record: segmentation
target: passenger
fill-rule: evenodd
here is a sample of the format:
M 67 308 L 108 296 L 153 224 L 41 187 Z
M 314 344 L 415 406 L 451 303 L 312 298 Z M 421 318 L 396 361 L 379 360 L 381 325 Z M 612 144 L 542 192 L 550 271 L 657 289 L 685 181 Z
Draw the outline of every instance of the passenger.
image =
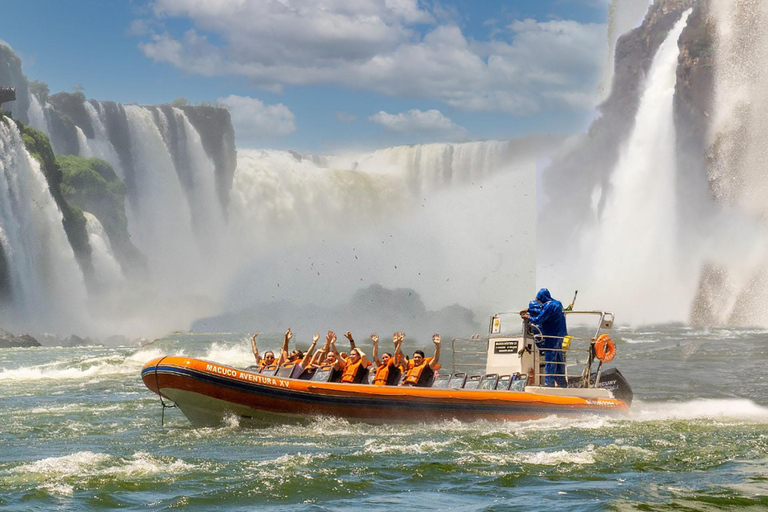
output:
M 521 312 L 523 318 L 540 329 L 543 341 L 536 343 L 542 348 L 546 364 L 544 385 L 551 387 L 568 387 L 565 375 L 564 354 L 561 350 L 564 337 L 568 335 L 566 321 L 562 303 L 552 298 L 548 289 L 542 287 L 537 294 L 536 299 L 541 305 L 540 307 Z
M 341 382 L 350 383 L 358 383 L 362 382 L 364 376 L 367 368 L 372 364 L 367 360 L 366 356 L 361 350 L 357 348 L 350 332 L 346 331 L 345 336 L 350 342 L 351 346 L 349 356 L 340 360 L 340 367 L 342 371 Z
M 440 345 L 441 342 L 439 333 L 432 336 L 435 347 L 434 357 L 426 358 L 424 352 L 420 350 L 415 351 L 412 359 L 409 363 L 408 369 L 402 382 L 401 385 L 408 386 L 426 387 L 430 385 L 435 371 L 439 367 Z
M 391 377 L 394 374 L 394 370 L 399 366 L 396 362 L 402 358 L 401 345 L 404 338 L 404 333 L 394 332 L 393 339 L 395 350 L 394 355 L 385 352 L 380 361 L 378 357 L 378 344 L 379 338 L 377 334 L 370 334 L 373 341 L 373 356 L 376 367 L 376 374 L 374 380 L 374 385 L 389 385 L 393 384 Z
M 279 366 L 282 366 L 287 363 L 294 363 L 293 369 L 289 378 L 298 378 L 304 370 L 309 364 L 319 338 L 319 333 L 314 334 L 311 346 L 305 354 L 300 349 L 295 349 L 288 354 L 288 344 L 293 335 L 290 328 L 286 331 L 279 361 Z

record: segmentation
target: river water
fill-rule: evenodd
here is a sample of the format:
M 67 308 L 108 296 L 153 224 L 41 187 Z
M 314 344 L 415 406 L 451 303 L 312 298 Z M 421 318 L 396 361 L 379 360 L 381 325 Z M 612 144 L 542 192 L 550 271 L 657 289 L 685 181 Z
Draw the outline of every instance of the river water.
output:
M 192 429 L 178 409 L 167 409 L 163 428 L 159 399 L 142 385 L 139 374 L 144 362 L 161 355 L 182 354 L 245 367 L 253 361 L 246 334 L 173 335 L 145 346 L 12 349 L 0 350 L 0 511 L 53 510 L 250 510 L 369 511 L 406 509 L 481 511 L 534 510 L 717 510 L 768 510 L 768 330 L 699 330 L 669 325 L 613 329 L 619 353 L 614 361 L 634 388 L 635 401 L 627 418 L 588 416 L 575 419 L 553 417 L 521 423 L 457 422 L 376 426 L 323 418 L 299 424 L 259 429 L 242 428 L 235 422 L 216 428 Z M 277 348 L 279 335 L 261 335 L 263 348 Z

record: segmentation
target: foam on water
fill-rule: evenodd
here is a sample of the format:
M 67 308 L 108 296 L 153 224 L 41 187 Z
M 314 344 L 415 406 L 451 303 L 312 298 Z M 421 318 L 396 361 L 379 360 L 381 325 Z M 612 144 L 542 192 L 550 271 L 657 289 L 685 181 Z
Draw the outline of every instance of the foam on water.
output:
M 584 450 L 572 452 L 565 450 L 550 452 L 543 451 L 519 454 L 513 457 L 513 460 L 523 464 L 540 465 L 551 465 L 551 466 L 563 464 L 595 464 L 595 453 L 594 446 L 590 445 Z
M 92 357 L 79 358 L 38 365 L 15 368 L 0 368 L 0 381 L 21 381 L 54 380 L 64 379 L 68 380 L 89 379 L 95 376 L 100 376 L 136 373 L 147 361 L 164 355 L 160 349 L 151 349 L 149 350 L 141 350 L 126 357 L 120 354 L 110 354 Z M 183 355 L 182 351 L 179 355 Z
M 635 421 L 645 422 L 652 421 L 714 419 L 752 422 L 757 423 L 768 423 L 768 408 L 762 407 L 747 399 L 708 399 L 706 400 L 694 400 L 686 402 L 642 402 L 636 401 L 632 406 L 630 418 Z

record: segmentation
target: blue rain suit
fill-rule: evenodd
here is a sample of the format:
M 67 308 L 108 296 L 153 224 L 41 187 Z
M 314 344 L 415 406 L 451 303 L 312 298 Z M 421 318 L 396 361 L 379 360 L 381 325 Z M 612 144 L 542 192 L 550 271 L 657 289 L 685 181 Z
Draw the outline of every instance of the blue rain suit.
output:
M 567 333 L 567 327 L 562 303 L 552 298 L 548 289 L 542 288 L 536 296 L 536 300 L 541 303 L 539 307 L 533 309 L 529 308 L 529 316 L 530 322 L 537 326 L 544 337 L 543 341 L 537 344 L 542 348 L 545 361 L 545 386 L 554 386 L 556 382 L 558 386 L 567 387 L 567 382 L 565 376 L 564 353 L 558 350 L 545 350 L 549 349 L 561 349 L 563 340 Z

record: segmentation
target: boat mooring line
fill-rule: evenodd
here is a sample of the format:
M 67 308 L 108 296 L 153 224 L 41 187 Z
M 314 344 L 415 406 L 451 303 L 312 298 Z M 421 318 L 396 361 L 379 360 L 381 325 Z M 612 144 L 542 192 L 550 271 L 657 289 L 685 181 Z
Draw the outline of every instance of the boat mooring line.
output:
M 154 372 L 157 389 L 157 393 L 160 399 L 161 405 L 162 406 L 161 413 L 161 428 L 165 427 L 164 426 L 164 413 L 166 408 L 173 408 L 178 407 L 175 403 L 172 405 L 168 405 L 164 402 L 160 388 L 158 374 L 158 369 L 159 365 L 163 360 L 170 356 L 164 356 L 156 363 Z

